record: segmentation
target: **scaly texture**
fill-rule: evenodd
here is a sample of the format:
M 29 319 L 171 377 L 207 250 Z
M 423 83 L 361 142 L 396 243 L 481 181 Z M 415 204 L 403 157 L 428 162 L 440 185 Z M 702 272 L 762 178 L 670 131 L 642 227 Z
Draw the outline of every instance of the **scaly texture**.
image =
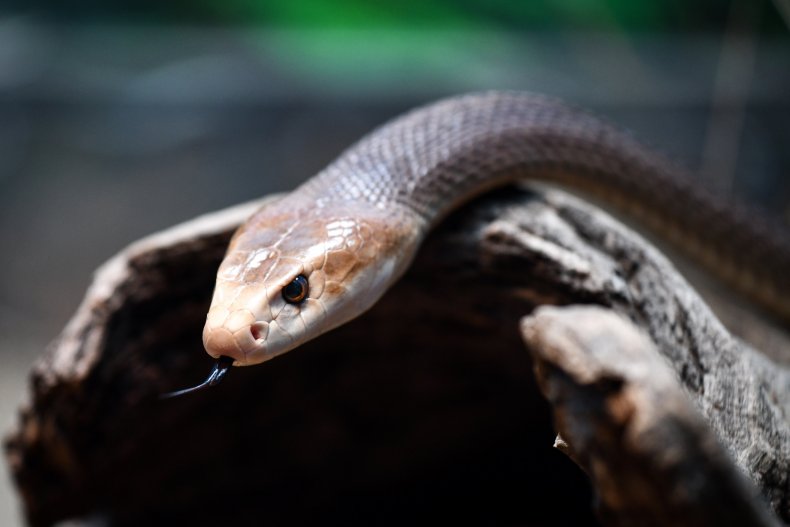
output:
M 790 318 L 790 243 L 786 232 L 780 232 L 736 203 L 728 202 L 693 184 L 693 177 L 641 145 L 633 137 L 585 112 L 548 97 L 529 94 L 489 92 L 448 99 L 416 110 L 378 129 L 345 152 L 338 160 L 302 187 L 316 202 L 364 200 L 386 209 L 394 204 L 404 205 L 432 225 L 463 202 L 485 190 L 519 179 L 544 180 L 596 195 L 622 211 L 641 217 L 650 227 L 674 241 L 717 274 L 785 318 Z
M 548 98 L 531 95 L 493 92 L 449 99 L 415 110 L 378 129 L 345 152 L 337 161 L 279 202 L 263 208 L 236 234 L 218 275 L 217 286 L 204 333 L 204 344 L 209 355 L 234 357 L 236 365 L 254 365 L 295 348 L 326 331 L 351 320 L 373 305 L 407 268 L 427 232 L 454 208 L 488 189 L 522 179 L 546 181 L 593 194 L 628 213 L 632 213 L 691 253 L 716 273 L 784 319 L 790 320 L 790 243 L 785 233 L 776 233 L 734 205 L 728 205 L 696 187 L 678 168 L 645 148 L 628 135 L 586 113 Z M 313 290 L 300 304 L 284 302 L 281 291 L 297 279 Z

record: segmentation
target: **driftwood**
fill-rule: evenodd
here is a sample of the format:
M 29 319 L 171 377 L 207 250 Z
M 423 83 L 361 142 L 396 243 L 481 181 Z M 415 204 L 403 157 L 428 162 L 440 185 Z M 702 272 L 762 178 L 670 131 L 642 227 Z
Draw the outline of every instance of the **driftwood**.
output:
M 161 523 L 215 524 L 398 523 L 409 519 L 542 525 L 772 525 L 790 521 L 790 432 L 786 419 L 790 381 L 785 370 L 731 336 L 661 254 L 607 215 L 561 192 L 505 189 L 465 207 L 430 238 L 406 277 L 365 316 L 263 366 L 233 370 L 221 386 L 180 399 L 160 400 L 158 394 L 201 381 L 211 366 L 199 339 L 215 271 L 233 227 L 256 207 L 250 204 L 207 216 L 134 244 L 99 270 L 88 294 L 67 328 L 32 372 L 30 400 L 6 441 L 6 452 L 31 525 L 48 525 L 68 518 L 118 525 Z M 599 306 L 534 309 L 542 304 Z

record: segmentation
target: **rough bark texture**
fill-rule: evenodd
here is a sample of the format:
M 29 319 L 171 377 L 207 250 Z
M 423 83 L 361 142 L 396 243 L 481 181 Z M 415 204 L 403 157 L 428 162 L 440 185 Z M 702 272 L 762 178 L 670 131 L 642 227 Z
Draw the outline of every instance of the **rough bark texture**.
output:
M 641 524 L 644 514 L 684 520 L 687 525 L 715 525 L 720 518 L 770 525 L 774 514 L 789 521 L 788 481 L 790 432 L 785 419 L 790 384 L 786 371 L 732 337 L 660 254 L 608 216 L 561 193 L 505 190 L 463 208 L 429 239 L 409 274 L 368 314 L 302 348 L 259 367 L 233 370 L 222 386 L 181 399 L 160 401 L 157 394 L 201 381 L 211 364 L 201 349 L 200 335 L 215 271 L 233 227 L 253 209 L 249 204 L 192 222 L 135 244 L 102 267 L 71 323 L 32 372 L 30 401 L 6 442 L 6 451 L 31 525 L 48 525 L 66 518 L 98 518 L 116 525 L 132 525 L 157 519 L 164 523 L 298 524 L 313 520 L 389 524 L 415 517 L 530 525 L 595 524 L 586 475 L 553 448 L 552 410 L 576 461 L 590 474 L 604 523 L 615 525 Z M 519 331 L 519 320 L 540 305 L 596 304 L 628 318 L 650 338 L 652 345 L 600 311 L 545 312 L 525 323 L 540 383 L 552 407 L 540 396 Z M 615 338 L 610 348 L 599 341 L 608 330 Z
M 522 331 L 526 342 L 534 354 L 536 374 L 542 390 L 552 404 L 560 436 L 555 444 L 587 470 L 601 499 L 600 515 L 611 525 L 656 526 L 742 525 L 759 526 L 778 525 L 778 521 L 768 513 L 754 489 L 728 459 L 726 454 L 677 382 L 674 375 L 647 338 L 626 320 L 601 307 L 539 308 L 536 314 L 522 320 Z

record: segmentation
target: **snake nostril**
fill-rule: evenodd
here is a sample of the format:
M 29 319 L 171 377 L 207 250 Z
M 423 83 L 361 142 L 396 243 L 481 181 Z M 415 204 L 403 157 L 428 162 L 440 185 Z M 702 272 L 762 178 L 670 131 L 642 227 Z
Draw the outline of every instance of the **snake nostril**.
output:
M 253 339 L 257 341 L 265 338 L 268 332 L 267 329 L 269 328 L 264 324 L 259 322 L 254 324 L 250 326 L 250 331 Z

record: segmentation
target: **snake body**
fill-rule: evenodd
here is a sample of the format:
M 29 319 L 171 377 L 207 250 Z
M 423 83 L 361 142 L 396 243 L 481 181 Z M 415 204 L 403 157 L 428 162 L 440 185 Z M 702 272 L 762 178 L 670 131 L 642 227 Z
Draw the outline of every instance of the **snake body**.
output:
M 212 357 L 233 357 L 235 366 L 261 363 L 353 318 L 372 306 L 408 267 L 424 236 L 448 213 L 477 194 L 512 181 L 535 179 L 590 193 L 645 220 L 648 225 L 670 235 L 737 286 L 780 315 L 790 319 L 790 243 L 782 231 L 778 234 L 731 205 L 713 198 L 674 165 L 637 142 L 633 137 L 585 112 L 541 95 L 490 92 L 446 99 L 412 111 L 371 132 L 320 173 L 284 197 L 263 207 L 236 232 L 221 266 L 203 336 L 205 348 Z

